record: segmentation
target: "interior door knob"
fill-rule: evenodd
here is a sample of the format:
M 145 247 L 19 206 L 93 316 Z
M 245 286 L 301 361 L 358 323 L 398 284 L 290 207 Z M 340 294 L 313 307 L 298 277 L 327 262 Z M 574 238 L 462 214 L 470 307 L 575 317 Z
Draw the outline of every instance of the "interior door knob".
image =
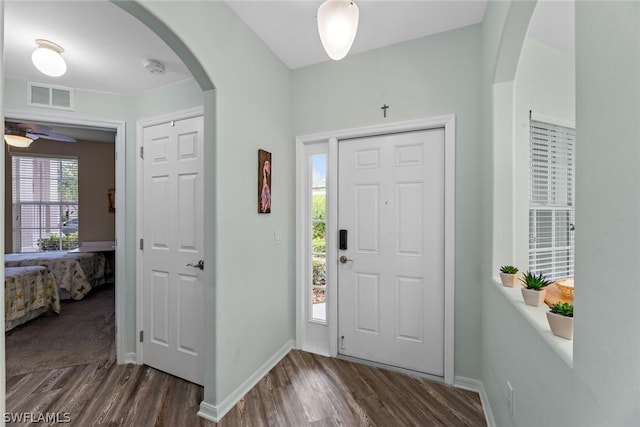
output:
M 204 262 L 203 260 L 199 260 L 196 264 L 190 264 L 192 263 L 187 264 L 188 267 L 199 268 L 197 269 L 204 270 Z

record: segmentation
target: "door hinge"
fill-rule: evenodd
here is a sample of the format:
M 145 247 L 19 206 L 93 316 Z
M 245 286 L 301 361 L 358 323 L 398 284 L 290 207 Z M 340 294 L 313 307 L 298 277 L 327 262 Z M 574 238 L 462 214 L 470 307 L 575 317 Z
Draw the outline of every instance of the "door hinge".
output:
M 140 148 L 140 158 L 144 159 L 144 148 L 142 145 Z
M 140 239 L 139 247 L 141 251 L 142 250 L 144 249 L 144 239 Z
M 139 334 L 139 340 L 142 344 L 144 336 L 144 335 L 143 331 L 140 331 Z

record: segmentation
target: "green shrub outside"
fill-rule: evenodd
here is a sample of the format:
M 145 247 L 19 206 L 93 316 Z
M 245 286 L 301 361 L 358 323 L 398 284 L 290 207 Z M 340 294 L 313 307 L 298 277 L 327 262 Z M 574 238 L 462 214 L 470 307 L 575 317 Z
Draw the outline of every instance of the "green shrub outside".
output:
M 78 234 L 79 233 L 75 232 L 68 235 L 64 235 L 60 236 L 54 233 L 49 234 L 47 237 L 42 238 L 38 240 L 38 246 L 40 251 L 46 251 L 69 250 L 74 249 L 78 247 Z

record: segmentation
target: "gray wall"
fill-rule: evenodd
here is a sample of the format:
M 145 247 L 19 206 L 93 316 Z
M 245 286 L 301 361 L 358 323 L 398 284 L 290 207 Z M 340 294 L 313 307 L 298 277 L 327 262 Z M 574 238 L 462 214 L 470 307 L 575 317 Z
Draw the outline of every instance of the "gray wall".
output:
M 503 426 L 577 425 L 582 426 L 631 426 L 640 423 L 638 359 L 640 355 L 639 321 L 636 306 L 640 298 L 640 289 L 637 284 L 640 254 L 640 174 L 637 164 L 640 155 L 638 118 L 640 114 L 640 82 L 637 77 L 640 70 L 640 8 L 636 2 L 576 2 L 576 127 L 577 131 L 576 220 L 576 308 L 573 367 L 568 366 L 492 282 L 491 259 L 483 259 L 482 308 L 482 376 L 497 424 Z M 509 39 L 516 26 L 524 33 L 528 25 L 523 2 L 490 2 L 483 26 L 483 105 L 488 117 L 485 123 L 497 123 L 502 117 L 491 117 L 493 83 L 509 81 L 508 73 L 495 73 L 501 60 L 517 64 L 519 52 L 503 51 L 503 41 Z M 493 189 L 493 170 L 503 165 L 493 163 L 492 143 L 497 129 L 485 128 L 486 148 L 483 192 L 491 200 Z M 507 379 L 514 387 L 514 415 L 509 414 L 505 396 Z M 485 207 L 484 225 L 491 230 L 493 213 L 491 205 Z M 492 253 L 491 238 L 483 238 L 483 253 Z
M 338 62 L 331 61 L 293 71 L 293 122 L 295 135 L 302 135 L 449 114 L 456 114 L 456 184 L 455 323 L 455 375 L 476 378 L 480 377 L 480 362 L 478 357 L 480 344 L 480 290 L 477 279 L 479 275 L 480 223 L 478 208 L 481 202 L 480 172 L 477 159 L 481 154 L 478 130 L 481 126 L 480 117 L 480 26 L 470 26 L 462 29 L 349 56 Z M 386 120 L 380 108 L 385 103 L 390 106 Z

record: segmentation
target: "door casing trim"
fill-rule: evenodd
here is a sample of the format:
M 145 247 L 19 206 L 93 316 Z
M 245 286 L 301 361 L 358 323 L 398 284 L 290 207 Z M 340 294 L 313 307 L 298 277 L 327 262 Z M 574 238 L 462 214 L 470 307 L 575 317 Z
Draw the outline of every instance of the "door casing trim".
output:
M 324 349 L 308 348 L 305 343 L 305 328 L 307 321 L 304 308 L 305 300 L 305 283 L 308 276 L 302 257 L 308 252 L 304 240 L 307 210 L 303 203 L 306 193 L 303 162 L 305 161 L 304 150 L 305 145 L 324 143 L 328 145 L 327 170 L 327 260 L 336 260 L 337 252 L 334 241 L 338 230 L 338 199 L 337 195 L 338 181 L 338 145 L 340 140 L 440 128 L 444 128 L 445 148 L 444 170 L 445 178 L 445 194 L 444 207 L 445 211 L 444 288 L 444 382 L 451 385 L 454 383 L 455 301 L 455 175 L 456 116 L 452 114 L 429 118 L 327 132 L 296 137 L 296 295 L 296 347 L 305 350 L 338 357 L 338 325 L 337 284 L 337 262 L 327 261 L 327 316 L 329 332 L 329 341 Z

